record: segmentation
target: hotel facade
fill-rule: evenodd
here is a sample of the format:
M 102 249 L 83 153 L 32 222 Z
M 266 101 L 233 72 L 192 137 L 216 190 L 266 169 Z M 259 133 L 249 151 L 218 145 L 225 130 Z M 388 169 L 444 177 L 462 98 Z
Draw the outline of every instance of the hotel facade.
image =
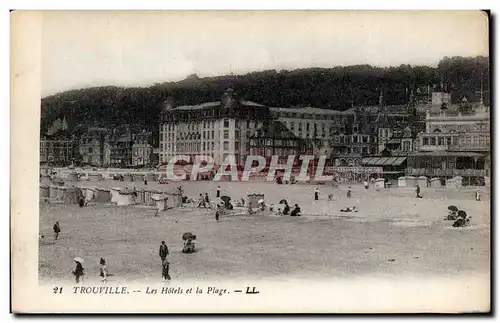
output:
M 197 105 L 176 106 L 172 98 L 166 99 L 160 117 L 160 126 L 159 133 L 160 139 L 159 160 L 160 164 L 166 164 L 173 156 L 180 155 L 196 156 L 201 155 L 212 157 L 216 165 L 221 165 L 228 155 L 235 155 L 237 164 L 244 164 L 249 149 L 248 144 L 250 138 L 256 130 L 263 126 L 264 121 L 271 119 L 270 109 L 266 106 L 238 98 L 232 89 L 228 89 L 222 96 L 220 101 L 204 103 Z
M 467 112 L 462 112 L 458 109 L 442 109 L 435 107 L 426 112 L 426 131 L 419 133 L 416 140 L 416 151 L 409 157 L 407 171 L 408 175 L 418 176 L 439 177 L 444 179 L 456 176 L 462 176 L 474 184 L 479 179 L 489 175 L 489 168 L 488 161 L 491 149 L 490 134 L 490 109 L 481 105 Z

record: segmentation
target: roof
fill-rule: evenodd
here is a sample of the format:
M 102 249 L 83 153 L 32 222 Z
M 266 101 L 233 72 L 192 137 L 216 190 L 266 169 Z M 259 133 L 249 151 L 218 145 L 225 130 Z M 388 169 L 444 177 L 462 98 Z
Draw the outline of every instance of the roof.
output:
M 188 105 L 178 106 L 173 109 L 175 110 L 194 110 L 208 108 L 212 107 L 219 106 L 221 105 L 221 101 L 215 101 L 213 102 L 207 102 L 196 105 Z
M 409 156 L 445 156 L 466 157 L 484 157 L 484 154 L 472 152 L 466 152 L 458 151 L 454 152 L 450 151 L 416 151 L 418 152 L 414 152 Z
M 345 115 L 352 114 L 352 112 L 327 109 L 316 108 L 312 107 L 298 108 L 288 108 L 278 107 L 274 107 L 269 109 L 273 112 L 286 112 L 295 113 L 312 114 L 333 115 Z
M 249 138 L 263 138 L 286 139 L 300 139 L 292 133 L 282 122 L 275 120 L 272 121 L 263 125 L 263 126 L 256 130 L 255 134 L 254 134 Z
M 173 109 L 174 110 L 196 110 L 209 108 L 221 106 L 222 105 L 221 101 L 215 101 L 211 102 L 207 102 L 196 105 L 188 105 L 178 106 Z M 238 103 L 245 106 L 254 107 L 265 107 L 265 105 L 260 104 L 250 101 L 243 100 L 239 100 Z
M 371 157 L 367 158 L 363 158 L 361 163 L 362 165 L 379 166 L 399 166 L 408 158 L 406 157 Z

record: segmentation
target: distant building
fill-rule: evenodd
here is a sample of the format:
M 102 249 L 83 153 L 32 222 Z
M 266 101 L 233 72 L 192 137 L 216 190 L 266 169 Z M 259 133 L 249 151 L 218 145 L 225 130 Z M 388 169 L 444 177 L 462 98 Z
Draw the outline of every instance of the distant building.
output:
M 243 165 L 248 153 L 247 141 L 255 130 L 263 125 L 264 121 L 271 117 L 269 108 L 263 105 L 241 99 L 229 88 L 222 96 L 220 101 L 210 102 L 188 106 L 176 106 L 171 97 L 165 102 L 160 118 L 160 144 L 159 155 L 160 163 L 167 163 L 174 155 L 186 155 L 193 156 L 200 155 L 211 156 L 214 160 L 216 165 L 220 165 L 228 155 L 235 155 L 237 163 Z
M 432 92 L 432 105 L 436 105 L 440 106 L 443 104 L 451 104 L 451 93 L 441 92 Z
M 461 176 L 466 178 L 466 183 L 475 183 L 486 175 L 486 160 L 491 148 L 490 137 L 490 113 L 489 108 L 481 106 L 466 114 L 461 113 L 459 107 L 451 106 L 444 110 L 434 107 L 427 112 L 426 119 L 426 132 L 419 133 L 416 141 L 417 151 L 409 157 L 407 171 L 409 175 L 448 178 L 455 176 Z
M 344 125 L 351 114 L 349 112 L 315 108 L 309 107 L 303 108 L 270 108 L 272 114 L 274 118 L 282 122 L 295 136 L 312 142 L 314 146 L 314 153 L 317 155 L 325 155 L 330 157 L 332 153 L 330 142 L 339 129 Z
M 140 133 L 133 136 L 132 153 L 132 166 L 149 166 L 152 164 L 152 160 L 153 148 L 151 144 L 152 138 L 152 133 L 144 131 Z
M 113 167 L 129 167 L 133 166 L 133 155 L 132 151 L 133 141 L 133 136 L 132 131 L 128 125 L 123 125 L 113 129 L 112 133 L 109 138 L 110 152 L 110 156 L 109 165 Z
M 59 166 L 66 166 L 71 164 L 73 160 L 74 156 L 74 141 L 71 139 L 52 139 L 42 138 L 40 141 L 40 163 L 45 164 L 49 164 Z
M 297 136 L 280 121 L 276 120 L 266 120 L 262 127 L 256 130 L 249 140 L 249 154 L 254 155 L 263 156 L 269 164 L 273 156 L 278 156 L 280 163 L 286 163 L 289 155 L 298 156 L 304 154 L 312 154 L 312 145 L 309 145 L 307 141 Z
M 415 143 L 416 135 L 419 131 L 423 131 L 425 126 L 419 121 L 416 114 L 408 113 L 389 114 L 384 112 L 380 114 L 377 120 L 378 136 L 378 146 L 377 153 L 380 154 L 385 150 L 399 154 L 405 154 L 415 149 Z
M 88 131 L 81 136 L 79 140 L 79 146 L 78 150 L 81 157 L 81 163 L 94 166 L 100 166 L 100 167 L 108 165 L 110 161 L 110 146 L 108 141 L 109 139 L 110 132 L 107 128 L 91 127 Z
M 361 163 L 362 157 L 376 154 L 377 150 L 377 129 L 376 124 L 377 114 L 365 108 L 357 108 L 348 111 L 350 112 L 344 125 L 343 123 L 339 128 L 334 130 L 330 144 L 332 148 L 332 157 L 335 166 L 350 166 L 348 167 L 359 166 Z

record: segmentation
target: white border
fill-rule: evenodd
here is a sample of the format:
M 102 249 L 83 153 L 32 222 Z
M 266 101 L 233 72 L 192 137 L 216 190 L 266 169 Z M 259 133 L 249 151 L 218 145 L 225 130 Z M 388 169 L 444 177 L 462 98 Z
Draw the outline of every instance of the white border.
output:
M 163 1 L 142 0 L 133 4 L 114 1 L 92 0 L 71 2 L 59 0 L 60 1 L 45 1 L 41 4 L 37 1 L 5 1 L 0 16 L 2 20 L 2 39 L 5 45 L 2 54 L 3 83 L 1 97 L 4 103 L 4 108 L 0 110 L 0 138 L 3 157 L 0 162 L 1 169 L 10 169 L 9 156 L 10 135 L 9 118 L 9 85 L 10 81 L 9 72 L 9 8 L 24 9 L 139 9 L 268 9 L 390 9 L 490 9 L 498 12 L 499 1 L 471 1 L 463 0 L 447 1 L 423 0 L 412 3 L 400 1 L 386 1 L 382 3 L 378 1 L 346 1 L 342 3 L 335 3 L 335 6 L 327 5 L 326 1 L 300 1 L 294 0 L 272 3 L 268 1 L 257 0 L 251 1 L 201 1 L 186 0 L 167 4 Z M 4 209 L 4 229 L 9 227 L 8 215 L 9 197 L 9 177 L 5 176 L 1 186 L 0 202 Z M 9 235 L 4 234 L 3 252 L 2 259 L 10 258 L 9 241 Z M 9 262 L 4 261 L 8 265 L 2 267 L 2 276 L 6 279 L 10 274 Z M 496 150 L 500 150 L 500 133 L 495 133 Z M 10 297 L 8 290 L 4 293 L 3 304 L 8 304 Z M 498 93 L 498 82 L 495 82 L 495 93 Z M 494 33 L 495 44 L 498 40 L 498 33 Z M 499 195 L 498 191 L 495 195 L 495 200 L 499 201 Z M 102 319 L 91 318 L 100 322 Z M 497 244 L 491 249 L 496 250 Z M 13 320 L 12 315 L 7 320 Z M 497 233 L 497 224 L 494 229 Z M 495 100 L 493 107 L 497 106 Z

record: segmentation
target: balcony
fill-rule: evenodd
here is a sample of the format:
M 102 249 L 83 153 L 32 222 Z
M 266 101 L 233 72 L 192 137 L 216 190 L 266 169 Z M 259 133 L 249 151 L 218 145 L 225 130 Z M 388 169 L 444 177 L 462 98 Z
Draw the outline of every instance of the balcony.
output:
M 424 168 L 406 168 L 406 175 L 413 176 L 420 176 L 437 177 L 444 176 L 448 177 L 461 176 L 470 176 L 477 177 L 486 176 L 486 170 L 466 169 L 446 169 Z

